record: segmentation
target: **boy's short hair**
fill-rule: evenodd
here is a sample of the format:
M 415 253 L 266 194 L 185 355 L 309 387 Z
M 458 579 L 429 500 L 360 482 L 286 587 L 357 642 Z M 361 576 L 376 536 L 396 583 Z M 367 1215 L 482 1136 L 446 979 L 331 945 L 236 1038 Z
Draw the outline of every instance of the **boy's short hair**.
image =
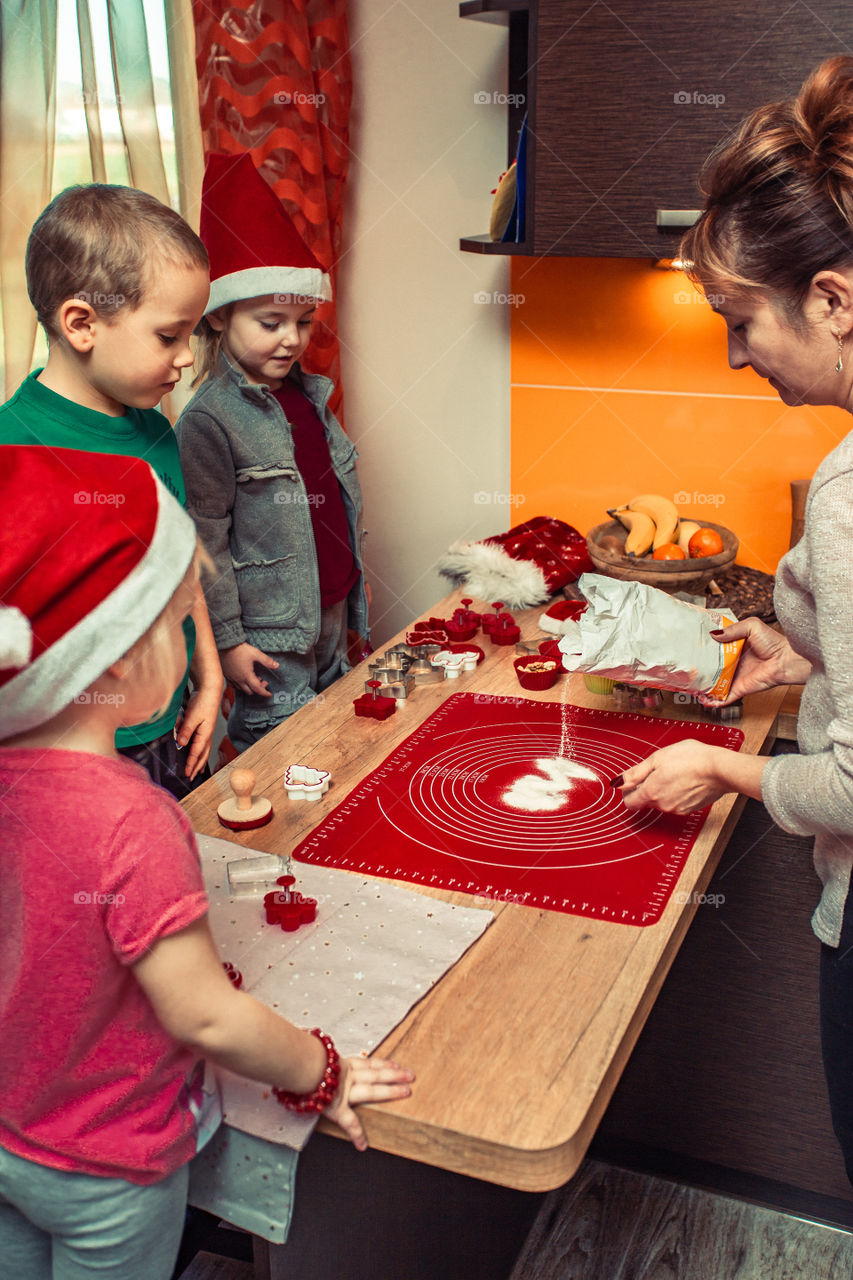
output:
M 124 186 L 94 183 L 69 187 L 57 195 L 38 217 L 29 236 L 26 253 L 26 276 L 29 296 L 40 321 L 49 336 L 56 336 L 52 321 L 61 303 L 77 296 L 89 302 L 100 315 L 113 315 L 125 306 L 135 309 L 142 303 L 152 267 L 159 260 L 208 269 L 208 258 L 203 243 L 179 214 L 146 192 Z

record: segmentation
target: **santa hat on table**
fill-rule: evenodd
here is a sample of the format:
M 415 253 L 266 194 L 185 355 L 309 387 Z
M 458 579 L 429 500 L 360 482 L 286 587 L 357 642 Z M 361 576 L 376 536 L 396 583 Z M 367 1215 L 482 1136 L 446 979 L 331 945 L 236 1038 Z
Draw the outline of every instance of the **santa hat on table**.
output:
M 39 727 L 76 699 L 146 632 L 173 596 L 193 558 L 197 539 L 192 521 L 143 460 L 121 456 L 107 456 L 66 449 L 0 445 L 0 740 Z
M 584 573 L 594 571 L 583 535 L 570 525 L 556 518 L 536 517 L 512 528 L 504 534 L 493 536 L 477 542 L 454 542 L 438 563 L 438 570 L 479 600 L 503 602 L 511 608 L 524 608 L 543 603 L 557 591 L 574 582 Z
M 332 296 L 330 278 L 303 240 L 281 202 L 255 167 L 250 154 L 233 155 L 211 154 L 208 159 L 203 183 L 200 222 L 200 236 L 207 250 L 210 262 L 211 292 L 205 314 L 232 302 L 273 294 L 330 300 Z

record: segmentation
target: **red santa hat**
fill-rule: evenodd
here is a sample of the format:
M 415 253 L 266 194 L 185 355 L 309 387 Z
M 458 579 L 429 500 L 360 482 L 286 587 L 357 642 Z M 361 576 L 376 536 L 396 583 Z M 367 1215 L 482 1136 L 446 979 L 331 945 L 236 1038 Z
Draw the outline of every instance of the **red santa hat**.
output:
M 490 537 L 478 542 L 455 542 L 438 562 L 438 571 L 464 587 L 471 596 L 484 601 L 502 601 L 512 608 L 523 608 L 543 603 L 557 591 L 574 582 L 584 573 L 594 570 L 584 537 L 573 527 L 554 517 L 537 517 L 513 527 L 504 534 Z
M 123 456 L 107 456 L 66 449 L 0 445 L 0 739 L 25 732 L 47 721 L 78 697 L 146 632 L 173 596 L 193 558 L 197 537 L 191 519 L 142 460 Z
M 281 202 L 256 168 L 248 152 L 235 155 L 211 154 L 208 159 L 203 184 L 200 220 L 200 236 L 207 250 L 210 262 L 211 291 L 206 313 L 233 302 L 273 294 L 330 300 L 332 296 L 329 276 L 303 240 Z

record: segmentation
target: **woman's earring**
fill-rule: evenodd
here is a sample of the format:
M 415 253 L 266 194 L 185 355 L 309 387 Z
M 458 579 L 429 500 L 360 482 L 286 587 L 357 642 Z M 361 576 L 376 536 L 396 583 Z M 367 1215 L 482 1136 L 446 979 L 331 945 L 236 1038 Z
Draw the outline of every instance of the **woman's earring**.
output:
M 837 373 L 841 373 L 843 369 L 843 362 L 842 358 L 843 348 L 843 341 L 841 335 L 837 335 L 838 347 L 838 357 L 835 369 Z

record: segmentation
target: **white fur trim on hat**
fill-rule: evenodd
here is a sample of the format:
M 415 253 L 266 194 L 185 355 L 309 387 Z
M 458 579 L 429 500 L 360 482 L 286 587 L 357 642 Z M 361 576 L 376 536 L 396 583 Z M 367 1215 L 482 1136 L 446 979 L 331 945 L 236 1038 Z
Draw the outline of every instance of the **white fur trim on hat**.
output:
M 212 280 L 209 300 L 204 314 L 233 302 L 275 294 L 328 302 L 332 297 L 330 277 L 320 269 L 309 267 L 297 267 L 274 266 L 244 269 Z
M 32 649 L 32 631 L 29 621 L 18 607 L 0 606 L 0 669 L 22 668 L 29 663 Z
M 577 625 L 577 620 L 567 616 L 563 619 L 559 619 L 552 616 L 547 612 L 543 612 L 538 619 L 538 625 L 541 630 L 559 636 L 570 634 Z
M 188 514 L 155 476 L 158 504 L 155 529 L 148 550 L 127 577 L 83 619 L 0 688 L 0 737 L 9 737 L 39 727 L 76 699 L 145 633 L 170 601 L 192 561 L 197 541 L 195 527 Z
M 503 601 L 509 608 L 523 608 L 545 603 L 551 596 L 542 569 L 530 560 L 514 560 L 497 544 L 479 542 L 455 542 L 438 561 L 437 567 L 440 573 L 463 584 L 472 597 L 490 602 Z

